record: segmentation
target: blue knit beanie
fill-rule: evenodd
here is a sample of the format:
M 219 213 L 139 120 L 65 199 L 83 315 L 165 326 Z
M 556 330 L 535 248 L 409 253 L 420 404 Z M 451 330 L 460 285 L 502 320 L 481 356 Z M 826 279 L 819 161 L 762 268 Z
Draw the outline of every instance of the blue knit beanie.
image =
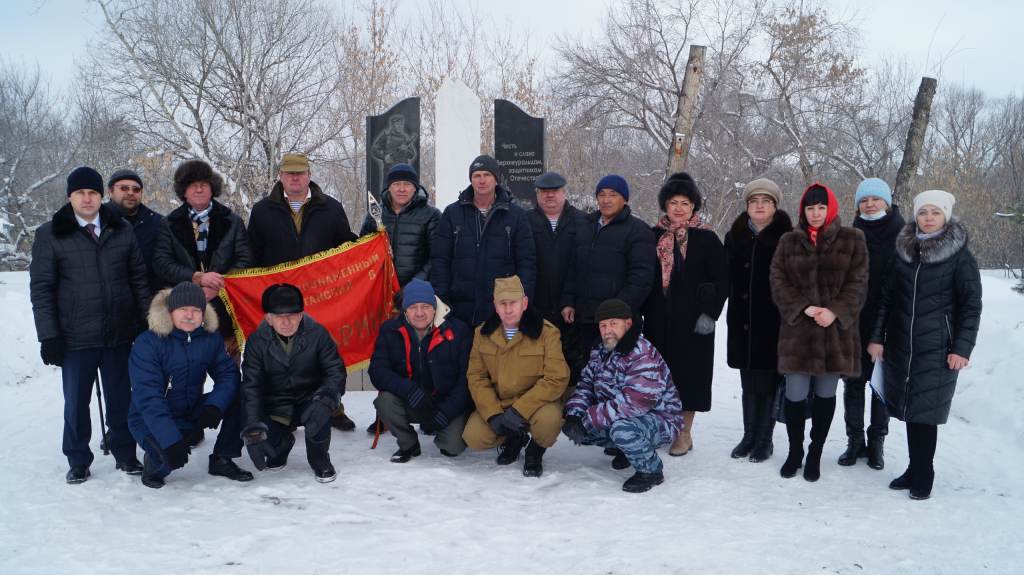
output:
M 403 288 L 402 307 L 403 311 L 412 305 L 419 303 L 425 303 L 433 307 L 436 307 L 435 293 L 433 288 L 430 283 L 417 278 L 412 280 Z
M 595 195 L 599 193 L 603 188 L 611 189 L 620 194 L 625 200 L 629 201 L 629 186 L 625 179 L 621 176 L 614 174 L 610 174 L 603 177 L 598 183 L 595 190 Z
M 864 198 L 872 196 L 877 197 L 885 201 L 888 206 L 892 207 L 892 194 L 889 185 L 883 180 L 879 178 L 869 178 L 864 180 L 858 185 L 855 196 L 855 204 L 859 205 Z

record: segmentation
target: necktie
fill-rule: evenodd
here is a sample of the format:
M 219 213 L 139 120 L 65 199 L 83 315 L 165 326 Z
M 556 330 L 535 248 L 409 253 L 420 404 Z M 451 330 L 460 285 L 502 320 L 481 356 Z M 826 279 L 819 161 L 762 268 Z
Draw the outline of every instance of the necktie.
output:
M 96 233 L 96 225 L 93 223 L 87 223 L 84 227 L 88 233 L 91 239 L 98 244 L 98 237 Z

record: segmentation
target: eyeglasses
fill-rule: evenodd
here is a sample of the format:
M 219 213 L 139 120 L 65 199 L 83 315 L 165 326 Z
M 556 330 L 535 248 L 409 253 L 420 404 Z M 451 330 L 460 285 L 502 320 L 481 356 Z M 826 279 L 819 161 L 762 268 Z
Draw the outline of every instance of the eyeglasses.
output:
M 124 185 L 120 185 L 116 188 L 122 192 L 126 192 L 131 191 L 136 193 L 141 192 L 142 188 L 141 186 Z

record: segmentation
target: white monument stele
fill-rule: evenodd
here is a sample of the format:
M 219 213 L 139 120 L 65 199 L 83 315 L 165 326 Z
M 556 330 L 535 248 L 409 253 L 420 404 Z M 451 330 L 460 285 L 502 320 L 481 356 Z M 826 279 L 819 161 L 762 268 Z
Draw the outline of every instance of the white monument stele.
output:
M 449 205 L 457 201 L 459 193 L 469 185 L 468 168 L 473 159 L 481 153 L 481 126 L 480 99 L 471 89 L 459 80 L 450 78 L 445 80 L 437 94 L 435 113 L 435 206 L 443 211 Z

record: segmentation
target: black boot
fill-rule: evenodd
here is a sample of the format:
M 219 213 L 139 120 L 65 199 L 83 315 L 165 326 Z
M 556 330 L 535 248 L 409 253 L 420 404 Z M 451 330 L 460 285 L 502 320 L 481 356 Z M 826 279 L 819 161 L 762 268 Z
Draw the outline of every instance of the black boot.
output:
M 855 465 L 857 460 L 865 449 L 865 445 L 863 435 L 859 434 L 860 435 L 848 436 L 848 441 L 847 448 L 838 460 L 838 464 L 842 466 L 851 466 Z
M 122 460 L 117 462 L 115 468 L 124 472 L 129 475 L 142 475 L 144 468 L 143 464 L 139 462 L 136 456 L 133 453 L 131 456 L 127 457 Z
M 785 478 L 795 477 L 797 470 L 801 467 L 804 454 L 803 445 L 805 421 L 806 400 L 795 402 L 786 399 L 784 405 L 786 420 L 787 435 L 789 440 L 789 454 L 780 471 L 780 475 Z
M 864 437 L 864 399 L 866 383 L 864 379 L 856 378 L 844 379 L 843 401 L 844 405 L 844 419 L 846 434 L 848 438 L 847 448 L 838 460 L 839 466 L 855 466 L 857 458 L 866 456 L 865 449 L 866 443 Z
M 421 455 L 421 447 L 418 442 L 410 448 L 404 450 L 400 448 L 390 457 L 390 461 L 394 463 L 405 463 L 409 461 L 413 458 Z
M 66 475 L 66 483 L 71 484 L 77 484 L 84 483 L 90 476 L 90 471 L 88 466 L 76 466 L 70 468 Z
M 499 454 L 496 460 L 497 465 L 508 465 L 518 460 L 521 450 L 529 438 L 528 434 L 522 433 L 507 435 L 504 442 L 499 448 Z
M 755 432 L 757 413 L 757 405 L 756 396 L 752 393 L 747 391 L 743 391 L 741 400 L 743 419 L 743 426 L 744 432 L 741 440 L 734 448 L 731 453 L 731 457 L 736 459 L 748 457 L 753 449 L 755 441 Z
M 285 468 L 289 454 L 295 443 L 295 439 L 292 432 L 287 432 L 282 436 L 280 445 L 277 448 L 277 453 L 274 457 L 267 459 L 267 469 L 271 471 L 279 471 Z
M 614 448 L 614 456 L 611 462 L 611 467 L 616 470 L 620 470 L 625 469 L 630 467 L 631 465 L 628 459 L 625 455 L 619 448 Z
M 307 460 L 314 474 L 315 480 L 320 483 L 326 483 L 334 481 L 337 475 L 335 469 L 331 463 L 329 454 L 330 436 L 324 441 L 318 441 L 307 439 L 306 443 L 307 453 Z
M 772 392 L 756 396 L 756 403 L 755 444 L 748 461 L 755 463 L 763 462 L 771 457 L 773 453 L 773 434 L 776 421 L 774 415 L 775 396 Z
M 627 492 L 634 493 L 640 493 L 645 492 L 658 485 L 664 482 L 664 476 L 662 470 L 654 473 L 647 473 L 637 472 L 624 482 L 622 489 Z
M 824 446 L 834 415 L 836 403 L 836 397 L 827 398 L 815 397 L 812 406 L 812 425 L 810 433 L 811 440 L 804 468 L 804 479 L 811 482 L 817 481 L 820 477 L 820 461 Z
M 525 450 L 525 460 L 522 474 L 526 477 L 541 477 L 543 470 L 542 459 L 546 449 L 538 444 L 532 438 Z
M 141 482 L 144 486 L 155 489 L 162 488 L 165 484 L 164 478 L 155 474 L 156 469 L 149 455 L 145 453 L 144 460 L 143 471 L 141 475 Z
M 244 482 L 251 481 L 253 477 L 252 473 L 241 468 L 236 465 L 231 458 L 211 454 L 209 457 L 209 465 L 208 472 L 210 475 L 221 476 L 235 481 Z
M 891 481 L 888 488 L 895 490 L 905 490 L 910 489 L 913 481 L 913 476 L 911 468 L 909 468 L 900 476 Z
M 868 459 L 868 466 L 873 469 L 878 470 L 882 470 L 884 467 L 884 436 L 880 436 L 869 440 L 867 447 Z
M 929 499 L 934 479 L 934 468 L 933 463 L 937 440 L 937 425 L 907 423 L 907 430 L 911 473 L 910 484 L 910 498 L 917 500 Z

